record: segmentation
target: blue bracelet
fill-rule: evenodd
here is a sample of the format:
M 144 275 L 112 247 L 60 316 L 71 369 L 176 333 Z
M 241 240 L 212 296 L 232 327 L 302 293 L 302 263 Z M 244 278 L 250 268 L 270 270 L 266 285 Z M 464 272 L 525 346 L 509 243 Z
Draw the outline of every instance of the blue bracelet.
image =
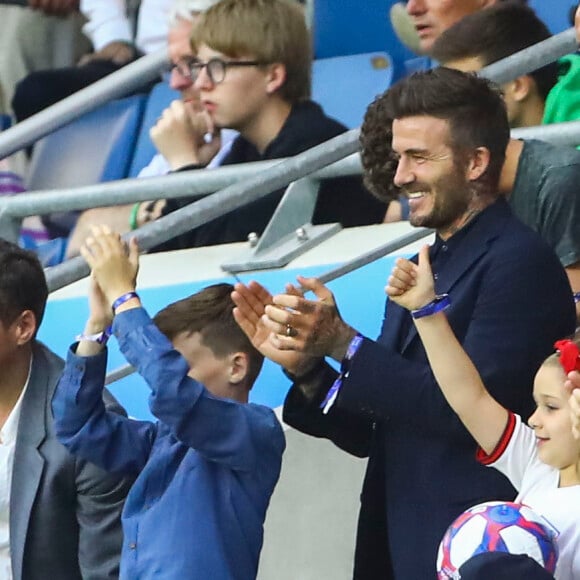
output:
M 357 333 L 353 338 L 349 344 L 344 358 L 341 363 L 341 372 L 330 388 L 322 403 L 320 404 L 323 414 L 327 414 L 336 400 L 344 378 L 348 377 L 351 362 L 358 350 L 364 339 L 360 333 Z
M 96 342 L 97 343 L 104 346 L 112 334 L 112 326 L 108 325 L 102 332 L 86 335 L 85 333 L 76 336 L 75 339 L 77 342 L 84 341 Z
M 134 291 L 130 292 L 129 292 L 122 295 L 113 302 L 112 307 L 113 312 L 123 304 L 128 301 L 134 298 L 139 298 L 138 294 Z
M 444 294 L 440 295 L 437 295 L 434 300 L 433 300 L 421 308 L 420 309 L 412 310 L 411 314 L 414 319 L 418 319 L 423 317 L 428 316 L 447 309 L 450 305 L 450 299 L 448 294 Z
M 580 303 L 580 292 L 577 292 L 573 294 L 574 301 L 576 304 Z

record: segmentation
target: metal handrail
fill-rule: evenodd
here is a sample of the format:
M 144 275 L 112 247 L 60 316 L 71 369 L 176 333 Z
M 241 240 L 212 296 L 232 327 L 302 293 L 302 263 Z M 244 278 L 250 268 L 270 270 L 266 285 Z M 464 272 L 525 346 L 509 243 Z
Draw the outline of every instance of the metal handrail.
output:
M 503 84 L 523 75 L 527 74 L 551 63 L 563 56 L 575 52 L 578 48 L 574 27 L 560 33 L 485 67 L 479 74 L 499 84 Z
M 353 129 L 313 148 L 276 164 L 242 182 L 235 183 L 213 194 L 173 212 L 140 228 L 133 233 L 141 249 L 147 250 L 211 220 L 231 212 L 245 205 L 258 200 L 296 180 L 358 151 L 359 145 L 358 137 L 359 129 Z M 61 288 L 87 275 L 88 266 L 82 257 L 77 257 L 47 270 L 47 280 L 50 291 Z
M 169 175 L 138 180 L 128 179 L 93 185 L 67 189 L 38 191 L 23 193 L 17 196 L 0 198 L 0 230 L 5 238 L 15 240 L 21 219 L 25 216 L 126 204 L 160 198 L 201 197 L 252 177 L 261 172 L 278 165 L 283 166 L 287 159 L 278 159 L 230 166 L 195 172 L 180 172 Z M 580 141 L 580 120 L 563 123 L 513 129 L 511 134 L 514 139 L 540 139 L 554 144 L 576 146 Z M 311 176 L 317 180 L 359 174 L 362 170 L 359 154 L 355 153 L 314 172 Z M 350 145 L 355 145 L 358 141 L 358 134 L 355 130 L 341 136 L 342 140 Z
M 0 158 L 8 156 L 58 128 L 114 98 L 125 96 L 135 89 L 155 79 L 168 64 L 168 57 L 165 48 L 143 57 L 46 109 L 0 134 Z M 545 65 L 569 53 L 576 51 L 575 28 L 571 28 L 546 40 L 484 68 L 480 74 L 501 84 Z
M 277 163 L 260 173 L 241 182 L 230 185 L 208 198 L 200 200 L 138 230 L 136 234 L 142 248 L 147 249 L 164 242 L 186 231 L 267 195 L 271 191 L 285 186 L 297 179 L 355 152 L 359 150 L 358 129 L 354 129 L 293 158 Z M 84 276 L 87 272 L 87 266 L 82 258 L 76 258 L 50 270 L 48 276 L 51 289 L 59 288 Z M 533 49 L 542 53 L 542 59 L 554 59 L 570 50 L 572 29 L 538 45 Z M 528 66 L 530 63 L 529 54 L 530 48 L 509 58 L 512 63 L 517 63 L 519 55 L 523 55 Z M 484 74 L 492 76 L 493 70 L 484 68 Z M 142 180 L 143 189 L 148 187 L 147 180 Z M 203 180 L 206 176 L 201 173 L 195 177 Z M 130 77 L 126 70 L 121 69 L 117 74 L 125 73 Z M 512 65 L 509 69 L 514 73 L 516 64 Z M 11 200 L 7 200 L 5 207 L 9 207 Z M 138 66 L 138 62 L 128 66 Z M 0 134 L 0 153 L 2 143 Z M 495 65 L 501 66 L 501 62 Z M 17 197 L 14 203 L 18 203 Z
M 16 196 L 0 198 L 0 220 L 4 218 L 20 218 L 33 215 L 126 204 L 162 198 L 201 197 L 255 175 L 286 160 L 286 158 L 263 161 L 221 167 L 199 171 L 190 171 L 173 173 L 168 175 L 143 179 L 127 179 L 67 189 L 49 190 L 39 190 L 22 193 Z M 359 154 L 355 153 L 328 166 L 314 172 L 311 177 L 322 180 L 329 178 L 360 174 L 362 169 Z
M 229 185 L 212 196 L 193 203 L 137 230 L 136 236 L 142 248 L 147 249 L 181 234 L 190 229 L 259 199 L 299 178 L 358 151 L 358 130 L 354 129 L 293 158 L 277 162 L 243 182 Z M 501 83 L 536 69 L 570 52 L 577 49 L 574 30 L 571 29 L 484 69 L 482 75 Z M 82 258 L 75 258 L 46 272 L 50 290 L 60 288 L 88 274 L 88 267 Z M 352 261 L 358 265 L 345 265 L 324 276 L 325 281 L 331 280 L 397 249 L 390 243 L 385 247 Z M 524 131 L 536 137 L 540 134 L 562 138 L 563 132 L 571 139 L 573 135 L 580 135 L 580 122 L 564 124 L 568 126 L 565 131 L 560 127 L 545 132 L 545 127 L 515 131 L 514 137 Z M 115 380 L 127 375 L 130 367 L 116 371 Z M 414 232 L 417 239 L 429 234 L 422 231 Z M 2 143 L 0 139 L 0 157 L 2 152 Z M 411 242 L 405 240 L 401 247 Z M 238 178 L 240 168 L 236 167 Z M 207 174 L 202 177 L 196 176 L 201 181 Z M 254 166 L 249 172 L 256 171 Z M 200 181 L 195 187 L 201 187 Z M 106 382 L 111 382 L 111 375 Z

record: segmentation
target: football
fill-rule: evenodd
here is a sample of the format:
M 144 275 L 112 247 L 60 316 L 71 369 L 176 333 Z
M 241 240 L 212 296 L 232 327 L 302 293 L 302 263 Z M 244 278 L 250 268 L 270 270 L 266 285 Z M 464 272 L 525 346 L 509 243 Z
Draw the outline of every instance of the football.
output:
M 498 551 L 514 554 L 524 554 L 532 558 L 552 574 L 555 570 L 558 554 L 556 539 L 557 532 L 549 522 L 525 505 L 508 502 L 485 502 L 463 512 L 448 528 L 439 547 L 437 561 L 437 571 L 439 580 L 446 580 L 458 578 L 457 569 L 471 557 L 484 552 Z

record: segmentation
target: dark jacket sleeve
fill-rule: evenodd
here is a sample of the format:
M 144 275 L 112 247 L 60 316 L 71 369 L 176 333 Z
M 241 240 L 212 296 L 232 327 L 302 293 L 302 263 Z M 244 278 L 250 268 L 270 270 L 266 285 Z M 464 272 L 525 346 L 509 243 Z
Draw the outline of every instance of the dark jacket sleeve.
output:
M 118 579 L 120 555 L 123 538 L 121 516 L 125 498 L 132 484 L 132 479 L 117 477 L 107 473 L 93 464 L 79 459 L 76 463 L 76 515 L 79 529 L 78 560 L 83 580 Z
M 349 453 L 358 457 L 367 457 L 374 425 L 372 420 L 368 417 L 333 406 L 327 414 L 323 414 L 320 406 L 332 384 L 339 374 L 327 364 L 322 364 L 314 374 L 310 373 L 307 379 L 308 384 L 298 382 L 294 384 L 288 393 L 284 403 L 283 412 L 283 418 L 284 422 L 302 432 L 316 437 L 329 439 L 340 448 Z M 309 393 L 315 392 L 312 397 L 305 394 L 306 388 Z

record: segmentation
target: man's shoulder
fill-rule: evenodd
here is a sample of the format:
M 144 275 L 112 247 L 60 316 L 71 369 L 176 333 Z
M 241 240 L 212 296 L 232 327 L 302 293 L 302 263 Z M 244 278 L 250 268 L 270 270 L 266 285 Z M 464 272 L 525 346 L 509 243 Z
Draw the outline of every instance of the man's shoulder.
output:
M 482 219 L 475 230 L 472 239 L 479 243 L 487 240 L 489 247 L 489 255 L 501 260 L 512 259 L 520 259 L 526 262 L 547 264 L 552 263 L 559 268 L 560 264 L 554 252 L 541 236 L 517 217 L 502 197 L 486 212 L 482 215 Z
M 580 151 L 572 147 L 560 146 L 534 139 L 524 140 L 524 144 L 517 169 L 535 174 L 548 171 L 557 168 L 567 167 L 571 166 L 576 168 L 580 172 Z

